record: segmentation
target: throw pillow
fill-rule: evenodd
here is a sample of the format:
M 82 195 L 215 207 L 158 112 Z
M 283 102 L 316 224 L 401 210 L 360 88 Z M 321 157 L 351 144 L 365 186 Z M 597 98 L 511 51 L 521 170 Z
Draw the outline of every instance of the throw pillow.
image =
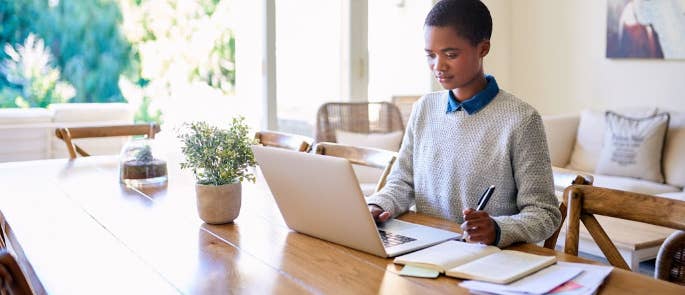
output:
M 397 152 L 399 149 L 402 139 L 403 133 L 402 131 L 398 131 L 386 133 L 361 133 L 349 132 L 341 130 L 337 130 L 335 131 L 337 142 L 339 143 L 349 145 L 358 146 L 375 148 L 389 150 Z
M 368 147 L 389 150 L 397 152 L 399 149 L 403 135 L 403 131 L 398 131 L 387 133 L 370 133 L 370 134 L 350 132 L 340 130 L 336 130 L 336 138 L 338 143 L 355 146 Z M 357 165 L 353 165 L 354 170 L 360 183 L 375 183 L 380 179 L 383 170 L 371 167 Z
M 596 110 L 583 110 L 580 114 L 579 123 L 577 131 L 576 140 L 567 169 L 589 172 L 595 172 L 597 164 L 602 147 L 606 125 L 605 120 L 605 112 Z M 638 117 L 646 117 L 656 114 L 656 108 L 637 107 L 623 107 L 616 112 L 627 116 Z
M 664 179 L 662 167 L 662 155 L 666 133 L 670 117 L 668 113 L 662 113 L 643 118 L 632 118 L 609 111 L 606 114 L 606 125 L 604 142 L 597 165 L 596 172 L 600 174 L 638 178 L 663 183 Z

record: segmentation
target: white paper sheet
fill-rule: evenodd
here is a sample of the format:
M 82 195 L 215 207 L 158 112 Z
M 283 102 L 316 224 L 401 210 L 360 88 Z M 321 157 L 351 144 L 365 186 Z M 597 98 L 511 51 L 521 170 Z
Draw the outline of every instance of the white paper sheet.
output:
M 526 277 L 522 279 L 506 285 L 489 283 L 476 281 L 464 281 L 460 285 L 475 292 L 480 292 L 510 295 L 535 294 L 574 295 L 587 294 L 593 294 L 598 288 L 613 268 L 609 266 L 603 266 L 577 263 L 560 262 Z M 563 284 L 567 284 L 562 287 L 559 286 Z
M 534 294 L 544 294 L 577 276 L 582 272 L 582 269 L 573 267 L 567 267 L 555 265 L 550 266 L 530 275 L 509 284 L 497 284 L 478 281 L 464 281 L 461 286 L 474 290 L 497 293 L 504 292 L 510 292 Z

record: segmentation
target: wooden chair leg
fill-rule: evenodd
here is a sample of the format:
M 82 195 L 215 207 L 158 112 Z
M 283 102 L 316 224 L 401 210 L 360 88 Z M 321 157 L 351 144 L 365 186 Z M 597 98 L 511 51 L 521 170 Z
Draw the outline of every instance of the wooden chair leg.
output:
M 576 188 L 568 188 L 565 192 L 565 199 L 567 203 L 567 215 L 568 219 L 565 243 L 564 252 L 576 256 L 578 255 L 579 236 L 580 220 L 580 210 L 582 206 L 582 196 Z
M 555 250 L 556 245 L 558 238 L 560 234 L 560 230 L 558 230 L 553 233 L 553 235 L 544 242 L 544 247 L 553 250 Z M 559 226 L 560 227 L 562 227 L 565 221 L 567 213 L 567 209 L 566 205 L 562 202 L 559 207 L 561 215 L 561 220 Z
M 628 270 L 631 270 L 623 258 L 620 254 L 615 246 L 601 226 L 595 217 L 591 214 L 582 214 L 581 219 L 591 235 L 593 239 L 597 244 L 600 248 L 611 265 Z
M 75 144 L 73 145 L 76 151 L 77 152 L 82 156 L 87 157 L 91 155 L 89 154 L 80 147 L 77 145 Z
M 69 131 L 67 128 L 64 128 L 59 130 L 63 140 L 66 144 L 70 159 L 74 159 L 77 157 L 76 152 L 73 145 Z
M 559 208 L 561 215 L 561 220 L 559 225 L 559 229 L 556 230 L 549 238 L 544 241 L 544 247 L 555 251 L 557 241 L 560 234 L 561 228 L 563 226 L 567 216 L 567 208 L 563 201 L 559 204 Z M 592 181 L 591 177 L 581 175 L 577 175 L 571 184 L 592 185 Z
M 155 137 L 155 127 L 154 123 L 150 123 L 149 126 L 148 132 L 147 134 L 147 138 L 152 139 L 156 138 Z
M 378 183 L 375 191 L 377 192 L 381 190 L 385 185 L 386 183 L 387 177 L 389 174 L 396 159 L 393 157 L 384 169 Z

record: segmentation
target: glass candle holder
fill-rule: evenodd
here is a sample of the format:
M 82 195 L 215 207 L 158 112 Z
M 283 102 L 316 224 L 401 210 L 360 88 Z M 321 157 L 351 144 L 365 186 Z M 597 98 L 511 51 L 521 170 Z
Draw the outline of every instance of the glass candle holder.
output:
M 121 182 L 130 186 L 140 186 L 162 184 L 166 182 L 168 178 L 167 173 L 167 161 L 161 157 L 155 141 L 147 138 L 134 139 L 125 144 L 120 154 L 120 158 L 119 169 Z

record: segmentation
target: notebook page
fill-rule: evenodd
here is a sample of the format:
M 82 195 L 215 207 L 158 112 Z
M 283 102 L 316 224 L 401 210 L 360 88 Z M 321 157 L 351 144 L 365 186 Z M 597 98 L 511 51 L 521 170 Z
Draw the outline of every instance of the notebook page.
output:
M 460 278 L 481 280 L 499 283 L 509 283 L 554 263 L 557 257 L 551 256 L 542 256 L 516 251 L 504 250 L 448 270 L 447 275 Z
M 500 251 L 497 247 L 473 243 L 468 243 L 452 240 L 437 245 L 404 255 L 396 257 L 393 263 L 400 264 L 406 264 L 419 266 L 436 270 L 443 272 L 446 270 L 465 263 Z

